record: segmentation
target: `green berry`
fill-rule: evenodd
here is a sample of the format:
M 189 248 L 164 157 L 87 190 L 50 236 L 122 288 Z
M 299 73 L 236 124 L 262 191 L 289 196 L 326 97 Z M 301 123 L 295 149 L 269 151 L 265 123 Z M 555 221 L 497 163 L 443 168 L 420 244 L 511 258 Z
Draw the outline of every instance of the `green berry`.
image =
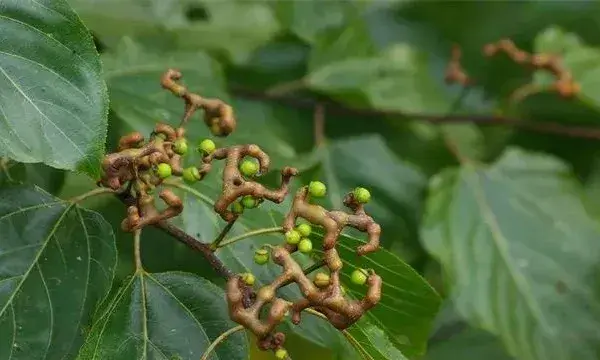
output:
M 354 284 L 359 285 L 364 285 L 366 282 L 368 276 L 367 272 L 363 269 L 356 269 L 358 270 L 354 270 L 351 276 L 351 280 Z
M 285 349 L 281 348 L 275 351 L 275 357 L 279 360 L 284 360 L 288 357 L 288 353 Z
M 255 251 L 254 260 L 256 264 L 262 265 L 266 264 L 269 260 L 269 252 L 265 249 L 259 249 Z
M 164 179 L 170 177 L 172 174 L 172 169 L 170 165 L 166 163 L 159 163 L 157 167 L 157 174 L 160 178 Z
M 190 167 L 185 169 L 184 168 L 182 176 L 185 182 L 191 184 L 192 184 L 201 179 L 201 176 L 198 169 L 195 167 Z
M 370 191 L 365 188 L 362 187 L 358 187 L 354 189 L 353 194 L 355 200 L 360 203 L 365 204 L 369 202 L 371 197 Z
M 321 197 L 325 196 L 326 192 L 326 185 L 323 183 L 319 181 L 311 181 L 309 184 L 309 192 L 311 196 L 316 197 Z
M 330 283 L 330 277 L 327 273 L 320 272 L 315 275 L 315 277 L 313 281 L 316 287 L 322 288 L 327 287 Z
M 259 205 L 258 204 L 258 203 L 257 199 L 256 199 L 250 195 L 247 195 L 242 198 L 241 203 L 245 209 L 246 208 L 249 209 L 254 208 Z
M 241 163 L 239 167 L 240 170 L 243 175 L 247 177 L 251 177 L 255 176 L 258 172 L 259 170 L 259 166 L 257 162 L 252 160 L 246 159 L 241 162 Z
M 293 245 L 297 244 L 299 243 L 301 239 L 301 235 L 297 230 L 291 229 L 285 233 L 285 238 L 287 243 Z
M 176 140 L 173 144 L 173 151 L 179 155 L 183 155 L 187 153 L 188 147 L 187 141 L 185 138 L 181 138 Z
M 296 229 L 303 237 L 307 237 L 311 234 L 312 230 L 311 226 L 309 224 L 305 223 L 304 223 L 297 226 Z
M 303 253 L 310 253 L 312 250 L 313 246 L 311 240 L 307 238 L 303 238 L 298 244 L 298 250 Z
M 245 273 L 243 274 L 242 275 L 242 279 L 246 285 L 251 286 L 253 286 L 255 282 L 255 276 L 251 273 Z
M 213 141 L 209 139 L 206 139 L 199 143 L 197 150 L 200 152 L 204 155 L 208 155 L 212 154 L 215 150 L 216 149 L 216 145 Z
M 243 213 L 244 209 L 244 206 L 238 200 L 231 205 L 231 211 L 236 214 L 240 214 Z

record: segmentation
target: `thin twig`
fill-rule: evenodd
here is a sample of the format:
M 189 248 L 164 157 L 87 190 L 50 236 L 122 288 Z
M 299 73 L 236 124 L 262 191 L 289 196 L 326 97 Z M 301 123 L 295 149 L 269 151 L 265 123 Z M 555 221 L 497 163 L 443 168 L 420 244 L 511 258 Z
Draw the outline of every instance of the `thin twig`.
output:
M 91 190 L 85 193 L 72 198 L 67 201 L 74 203 L 78 203 L 82 201 L 91 197 L 103 194 L 112 193 L 114 193 L 113 189 L 102 187 Z
M 221 276 L 226 279 L 228 279 L 235 275 L 232 271 L 227 268 L 223 263 L 213 252 L 208 244 L 203 243 L 198 239 L 188 234 L 183 230 L 176 226 L 166 221 L 162 221 L 154 225 L 159 229 L 172 236 L 180 242 L 201 253 L 213 269 Z
M 303 270 L 305 275 L 307 275 L 320 268 L 326 265 L 324 260 L 321 260 Z
M 265 228 L 247 232 L 243 234 L 233 237 L 220 243 L 219 247 L 217 248 L 221 248 L 250 237 L 260 235 L 274 233 L 279 233 L 283 232 L 283 227 L 274 227 L 272 228 Z
M 222 342 L 228 337 L 235 333 L 239 331 L 243 331 L 245 329 L 242 325 L 238 325 L 224 332 L 217 337 L 210 345 L 206 350 L 202 356 L 200 360 L 207 360 L 212 351 Z
M 232 220 L 227 223 L 227 224 L 220 233 L 210 245 L 210 249 L 214 252 L 215 251 L 219 248 L 219 246 L 225 237 L 229 232 L 235 223 L 237 219 L 237 217 Z
M 316 104 L 314 111 L 314 136 L 315 144 L 318 148 L 322 144 L 325 138 L 325 106 L 322 104 Z
M 359 115 L 365 117 L 371 117 L 384 116 L 423 121 L 435 124 L 460 123 L 473 123 L 484 126 L 506 126 L 513 127 L 528 131 L 569 137 L 600 140 L 600 128 L 584 126 L 569 126 L 551 122 L 528 121 L 521 119 L 490 115 L 458 114 L 450 116 L 437 114 L 410 113 L 398 111 L 352 108 L 344 107 L 334 103 L 326 103 L 328 114 L 345 115 Z M 239 87 L 233 87 L 232 92 L 238 96 L 260 101 L 271 101 L 297 108 L 314 109 L 317 104 L 323 104 L 322 100 L 317 101 L 312 99 L 278 95 L 272 95 Z
M 143 269 L 141 257 L 141 229 L 139 229 L 134 231 L 134 253 L 135 263 L 136 273 L 143 271 Z

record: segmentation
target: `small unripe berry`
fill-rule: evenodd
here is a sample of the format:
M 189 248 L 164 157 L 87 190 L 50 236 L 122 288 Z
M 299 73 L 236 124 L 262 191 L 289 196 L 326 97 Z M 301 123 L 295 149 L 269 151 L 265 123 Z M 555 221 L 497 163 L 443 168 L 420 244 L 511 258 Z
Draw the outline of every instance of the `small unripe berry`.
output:
M 201 176 L 198 169 L 195 167 L 190 167 L 183 170 L 183 175 L 182 173 L 183 180 L 187 183 L 192 184 L 201 179 Z
M 236 214 L 240 214 L 243 213 L 244 209 L 244 206 L 238 200 L 231 205 L 231 211 Z
M 246 208 L 248 209 L 255 208 L 257 205 L 258 207 L 258 203 L 257 199 L 256 199 L 250 195 L 249 195 L 242 197 L 241 203 L 245 209 Z
M 302 223 L 296 227 L 296 229 L 303 237 L 307 237 L 311 234 L 312 230 L 311 226 L 310 225 L 306 223 Z
M 355 284 L 360 285 L 364 285 L 366 282 L 368 276 L 367 272 L 363 269 L 356 269 L 358 270 L 354 270 L 351 276 L 351 281 Z
M 321 197 L 325 196 L 326 192 L 326 185 L 323 183 L 319 181 L 311 181 L 309 184 L 309 192 L 311 196 L 316 197 Z
M 275 351 L 275 357 L 279 360 L 284 360 L 288 357 L 288 353 L 285 349 L 281 348 Z
M 173 144 L 173 151 L 179 155 L 183 155 L 187 153 L 188 147 L 187 141 L 185 138 L 181 138 L 176 140 Z
M 251 286 L 253 286 L 255 282 L 255 276 L 251 273 L 245 273 L 243 274 L 242 275 L 242 279 L 246 285 Z
M 298 245 L 298 250 L 303 253 L 310 253 L 312 250 L 313 246 L 311 240 L 307 238 L 305 238 L 301 240 Z
M 241 162 L 241 163 L 239 167 L 240 171 L 243 175 L 247 177 L 251 177 L 255 176 L 258 172 L 259 170 L 259 166 L 257 162 L 252 160 L 246 159 Z
M 358 187 L 354 189 L 353 194 L 355 200 L 360 203 L 365 204 L 369 202 L 371 197 L 370 191 L 365 188 L 362 187 Z
M 297 244 L 300 242 L 301 238 L 301 234 L 297 231 L 293 229 L 291 229 L 285 233 L 285 238 L 287 243 L 293 245 Z
M 269 260 L 269 252 L 265 249 L 257 249 L 255 252 L 254 256 L 254 260 L 256 264 L 262 265 L 266 264 Z
M 215 150 L 216 149 L 216 145 L 213 141 L 209 139 L 206 139 L 199 143 L 198 147 L 198 151 L 204 155 L 208 155 L 212 154 Z
M 330 283 L 330 277 L 327 273 L 320 272 L 315 275 L 315 277 L 313 281 L 316 287 L 322 288 L 327 287 Z
M 170 165 L 166 163 L 161 163 L 157 165 L 157 167 L 156 171 L 158 176 L 163 179 L 170 177 L 172 174 L 172 169 Z

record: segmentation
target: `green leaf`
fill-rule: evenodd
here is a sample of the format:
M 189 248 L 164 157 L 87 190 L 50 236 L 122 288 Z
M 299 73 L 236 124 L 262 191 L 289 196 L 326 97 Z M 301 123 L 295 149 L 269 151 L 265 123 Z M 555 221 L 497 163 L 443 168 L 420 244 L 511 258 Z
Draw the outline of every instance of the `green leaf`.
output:
M 104 359 L 164 359 L 199 360 L 212 341 L 221 334 L 236 325 L 229 318 L 226 300 L 223 290 L 206 280 L 191 274 L 176 272 L 169 272 L 153 274 L 139 271 L 124 282 L 121 288 L 110 301 L 101 316 L 96 322 L 81 351 L 78 358 L 83 360 Z M 222 359 L 241 360 L 247 358 L 247 342 L 242 332 L 230 336 L 216 348 L 209 359 Z
M 448 100 L 441 86 L 430 74 L 428 68 L 428 56 L 424 53 L 419 52 L 408 44 L 401 43 L 390 46 L 375 56 L 366 57 L 362 56 L 344 59 L 319 68 L 310 73 L 307 78 L 307 82 L 312 89 L 323 92 L 350 105 L 357 106 L 353 102 L 358 98 L 364 98 L 373 107 L 382 110 L 396 110 L 411 113 L 439 113 L 445 111 L 449 106 Z
M 0 31 L 3 35 L 0 40 L 0 121 L 0 156 L 7 156 L 20 162 L 29 163 L 42 162 L 55 168 L 81 171 L 95 178 L 99 176 L 100 161 L 103 154 L 107 128 L 108 99 L 106 93 L 106 88 L 101 76 L 101 65 L 91 37 L 84 25 L 64 0 L 49 1 L 17 0 L 7 0 L 0 3 Z
M 280 22 L 286 26 L 289 30 L 308 43 L 318 43 L 321 39 L 321 35 L 323 31 L 341 25 L 345 19 L 345 15 L 344 8 L 349 5 L 342 1 L 337 0 L 324 2 L 313 1 L 292 0 L 274 2 L 273 7 Z
M 458 170 L 447 170 L 432 179 L 422 229 L 422 235 L 425 246 L 441 263 L 451 283 L 452 297 L 459 313 L 473 325 L 499 336 L 509 353 L 520 359 L 594 359 L 600 342 L 600 337 L 595 330 L 600 324 L 600 310 L 596 288 L 597 264 L 600 253 L 598 224 L 587 214 L 581 200 L 581 189 L 571 178 L 566 165 L 550 156 L 527 153 L 516 148 L 509 148 L 497 162 L 489 166 L 465 164 Z
M 191 51 L 204 50 L 224 56 L 228 60 L 238 65 L 246 62 L 254 50 L 266 43 L 279 31 L 280 26 L 269 4 L 259 2 L 233 1 L 215 1 L 193 0 L 183 2 L 175 0 L 104 0 L 92 2 L 85 0 L 70 0 L 73 5 L 93 31 L 109 46 L 113 47 L 118 44 L 123 36 L 130 36 L 154 48 L 158 47 L 170 51 Z M 194 13 L 205 13 L 207 16 L 195 16 Z
M 405 360 L 407 359 L 401 351 L 394 347 L 389 338 L 384 331 L 368 322 L 367 320 L 362 319 L 351 329 L 350 334 L 353 338 L 349 340 L 361 356 L 361 359 L 368 360 Z
M 67 358 L 73 356 L 83 342 L 83 332 L 91 325 L 93 313 L 110 288 L 116 263 L 116 251 L 112 229 L 99 214 L 53 197 L 38 188 L 20 186 L 0 190 L 0 285 L 0 343 L 0 358 Z

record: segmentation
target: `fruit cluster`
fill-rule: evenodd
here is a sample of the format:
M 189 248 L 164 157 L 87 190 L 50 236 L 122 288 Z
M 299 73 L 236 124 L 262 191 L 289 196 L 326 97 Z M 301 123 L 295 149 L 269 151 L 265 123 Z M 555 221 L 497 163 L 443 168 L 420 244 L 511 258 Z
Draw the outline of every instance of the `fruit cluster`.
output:
M 348 298 L 340 280 L 340 274 L 343 264 L 335 247 L 338 238 L 344 227 L 349 226 L 368 233 L 370 241 L 356 250 L 360 256 L 376 251 L 379 247 L 380 226 L 364 211 L 363 205 L 370 201 L 370 192 L 364 188 L 357 188 L 345 196 L 344 203 L 352 212 L 329 211 L 318 205 L 310 203 L 310 198 L 323 197 L 326 193 L 326 187 L 322 182 L 314 181 L 307 186 L 300 188 L 295 196 L 291 211 L 287 215 L 283 225 L 285 242 L 279 246 L 266 245 L 256 250 L 253 260 L 260 265 L 265 265 L 271 260 L 283 268 L 282 273 L 271 283 L 260 288 L 253 304 L 247 308 L 243 306 L 243 285 L 254 286 L 256 279 L 251 273 L 246 273 L 229 281 L 227 293 L 232 319 L 250 329 L 259 339 L 259 348 L 280 350 L 285 337 L 282 333 L 275 332 L 275 328 L 284 320 L 286 314 L 291 313 L 292 322 L 298 324 L 301 319 L 301 312 L 308 308 L 316 310 L 324 315 L 335 328 L 344 329 L 353 324 L 367 311 L 380 301 L 382 279 L 371 270 L 357 269 L 352 272 L 351 277 L 352 282 L 359 285 L 368 284 L 367 294 L 361 301 Z M 312 281 L 291 255 L 297 251 L 308 255 L 314 249 L 310 237 L 316 224 L 324 229 L 322 264 L 329 270 L 316 273 Z M 276 297 L 276 290 L 293 282 L 298 285 L 304 297 L 294 302 L 289 301 Z M 270 305 L 266 318 L 261 320 L 260 314 L 266 305 Z M 306 221 L 296 225 L 297 218 L 302 218 Z
M 291 208 L 282 225 L 285 240 L 281 246 L 265 246 L 256 251 L 254 259 L 257 264 L 266 264 L 271 260 L 284 270 L 271 284 L 261 287 L 256 293 L 250 289 L 256 284 L 256 277 L 250 273 L 229 277 L 227 285 L 227 298 L 231 318 L 251 331 L 258 337 L 260 348 L 273 350 L 277 358 L 284 359 L 289 356 L 283 346 L 285 339 L 284 333 L 274 331 L 289 311 L 292 315 L 292 321 L 298 325 L 302 310 L 310 308 L 321 313 L 338 329 L 344 329 L 354 323 L 368 310 L 377 304 L 381 296 L 381 278 L 372 271 L 359 269 L 352 273 L 352 281 L 357 284 L 368 284 L 368 289 L 364 300 L 354 300 L 347 297 L 340 281 L 342 262 L 334 246 L 344 227 L 349 226 L 368 234 L 368 242 L 356 249 L 359 256 L 376 251 L 379 246 L 380 227 L 364 210 L 363 205 L 370 201 L 370 192 L 364 188 L 356 188 L 344 197 L 344 204 L 350 211 L 327 210 L 321 206 L 310 203 L 310 199 L 326 196 L 326 185 L 319 181 L 313 181 L 308 185 L 300 188 L 294 197 Z M 248 209 L 256 208 L 265 200 L 280 204 L 288 194 L 292 178 L 298 174 L 297 168 L 285 167 L 281 170 L 281 184 L 279 188 L 270 189 L 254 180 L 269 171 L 270 157 L 256 144 L 236 145 L 219 148 L 211 138 L 200 141 L 194 149 L 201 154 L 201 162 L 196 166 L 183 167 L 184 157 L 191 149 L 185 134 L 185 126 L 198 109 L 204 110 L 204 121 L 214 136 L 227 136 L 236 128 L 236 122 L 232 108 L 219 99 L 208 99 L 192 93 L 177 82 L 182 74 L 175 70 L 168 70 L 161 78 L 161 86 L 185 101 L 185 112 L 177 129 L 159 122 L 147 142 L 138 131 L 120 138 L 118 151 L 105 157 L 102 165 L 103 175 L 98 183 L 136 201 L 129 206 L 127 217 L 122 223 L 124 231 L 134 231 L 176 216 L 183 211 L 182 201 L 168 189 L 161 190 L 159 196 L 168 206 L 160 212 L 155 206 L 154 190 L 172 176 L 181 177 L 188 185 L 203 180 L 211 170 L 215 160 L 224 160 L 221 191 L 214 205 L 214 211 L 230 225 Z M 313 227 L 321 227 L 324 231 L 321 262 L 329 270 L 318 272 L 311 281 L 291 255 L 295 252 L 309 254 L 313 252 Z M 277 289 L 293 282 L 298 283 L 304 297 L 294 303 L 275 296 Z M 271 304 L 265 319 L 260 318 L 263 306 Z M 304 222 L 296 224 L 298 218 L 303 218 Z

